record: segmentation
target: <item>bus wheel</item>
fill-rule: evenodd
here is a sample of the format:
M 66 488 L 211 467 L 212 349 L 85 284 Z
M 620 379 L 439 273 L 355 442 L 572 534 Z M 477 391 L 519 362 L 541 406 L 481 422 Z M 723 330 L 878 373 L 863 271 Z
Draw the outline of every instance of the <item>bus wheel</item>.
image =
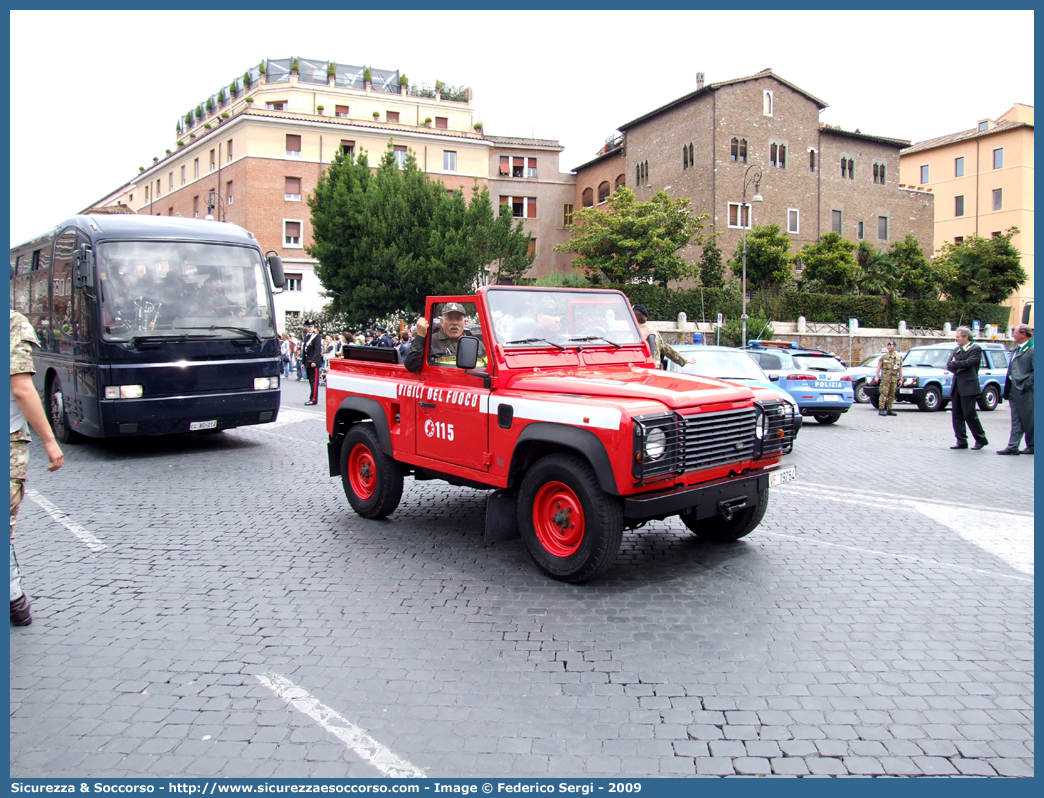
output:
M 51 381 L 48 388 L 47 407 L 49 420 L 56 439 L 59 443 L 66 444 L 76 442 L 80 436 L 69 427 L 64 405 L 64 397 L 59 379 L 55 376 Z

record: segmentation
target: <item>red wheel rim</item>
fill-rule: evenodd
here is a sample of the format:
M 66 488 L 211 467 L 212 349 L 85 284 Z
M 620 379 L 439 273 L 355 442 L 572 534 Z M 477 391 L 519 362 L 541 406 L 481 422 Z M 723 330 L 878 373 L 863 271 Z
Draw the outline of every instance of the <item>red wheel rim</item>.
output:
M 368 499 L 373 495 L 376 485 L 376 465 L 372 453 L 365 444 L 356 444 L 350 452 L 348 460 L 348 472 L 350 484 L 356 495 L 361 499 Z
M 542 486 L 538 491 L 534 500 L 533 513 L 534 528 L 538 540 L 545 550 L 556 557 L 567 557 L 576 552 L 582 542 L 584 534 L 584 514 L 581 503 L 574 491 L 564 483 L 553 481 Z

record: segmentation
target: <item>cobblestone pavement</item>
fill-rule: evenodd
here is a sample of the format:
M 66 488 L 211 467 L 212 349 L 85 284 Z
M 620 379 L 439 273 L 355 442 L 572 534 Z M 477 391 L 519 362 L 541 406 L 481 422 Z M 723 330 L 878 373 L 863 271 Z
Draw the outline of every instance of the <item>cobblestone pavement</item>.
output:
M 618 564 L 596 583 L 574 587 L 546 579 L 516 541 L 483 544 L 484 493 L 407 479 L 402 507 L 386 521 L 362 520 L 350 511 L 338 480 L 327 477 L 323 416 L 304 406 L 305 383 L 284 383 L 284 408 L 275 424 L 208 435 L 69 445 L 61 472 L 44 474 L 42 448 L 33 443 L 30 487 L 42 501 L 26 500 L 19 524 L 19 553 L 35 619 L 29 628 L 11 628 L 11 776 L 374 776 L 389 772 L 367 760 L 373 749 L 432 776 L 515 775 L 1033 775 L 1033 459 L 993 455 L 1007 441 L 1008 406 L 981 415 L 992 442 L 988 451 L 951 451 L 950 415 L 901 406 L 895 419 L 858 404 L 833 427 L 807 423 L 788 462 L 798 465 L 799 482 L 775 491 L 762 527 L 735 545 L 702 544 L 674 519 L 626 535 Z

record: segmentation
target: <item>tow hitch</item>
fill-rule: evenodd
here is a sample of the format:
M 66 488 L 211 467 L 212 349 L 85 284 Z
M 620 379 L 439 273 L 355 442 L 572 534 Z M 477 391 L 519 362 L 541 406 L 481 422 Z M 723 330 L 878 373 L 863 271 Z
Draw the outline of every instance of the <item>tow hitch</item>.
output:
M 731 521 L 735 511 L 742 509 L 747 506 L 747 496 L 742 496 L 718 502 L 717 507 L 718 512 L 724 519 L 726 523 Z

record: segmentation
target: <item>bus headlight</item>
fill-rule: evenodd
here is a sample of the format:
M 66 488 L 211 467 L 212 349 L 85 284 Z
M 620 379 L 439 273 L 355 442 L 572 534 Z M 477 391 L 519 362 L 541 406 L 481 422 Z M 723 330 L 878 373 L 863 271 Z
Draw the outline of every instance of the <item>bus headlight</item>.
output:
M 279 387 L 279 377 L 260 377 L 254 379 L 254 390 L 264 390 L 275 389 Z
M 139 385 L 122 385 L 120 386 L 106 386 L 104 392 L 105 399 L 130 399 L 141 398 L 143 395 L 143 386 Z

